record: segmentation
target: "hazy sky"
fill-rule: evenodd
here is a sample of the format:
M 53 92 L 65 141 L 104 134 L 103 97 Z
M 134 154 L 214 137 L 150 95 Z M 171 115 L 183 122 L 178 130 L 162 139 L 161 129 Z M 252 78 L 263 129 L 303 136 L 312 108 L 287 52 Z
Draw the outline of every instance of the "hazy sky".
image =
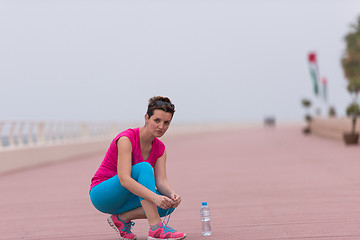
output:
M 350 30 L 350 24 L 355 22 L 360 13 L 360 0 L 354 0 L 216 0 L 187 0 L 139 1 L 103 0 L 95 1 L 63 0 L 59 1 L 39 0 L 0 0 L 0 97 L 1 119 L 72 120 L 101 120 L 138 121 L 143 119 L 149 97 L 156 95 L 170 96 L 177 108 L 175 118 L 176 122 L 209 121 L 262 121 L 264 116 L 273 115 L 280 121 L 302 120 L 305 112 L 300 103 L 303 97 L 311 98 L 317 106 L 322 106 L 321 101 L 315 98 L 312 91 L 312 84 L 307 63 L 308 51 L 317 51 L 320 75 L 327 77 L 329 84 L 329 104 L 334 105 L 339 115 L 343 116 L 351 98 L 346 89 L 346 83 L 340 63 L 345 46 L 343 38 Z

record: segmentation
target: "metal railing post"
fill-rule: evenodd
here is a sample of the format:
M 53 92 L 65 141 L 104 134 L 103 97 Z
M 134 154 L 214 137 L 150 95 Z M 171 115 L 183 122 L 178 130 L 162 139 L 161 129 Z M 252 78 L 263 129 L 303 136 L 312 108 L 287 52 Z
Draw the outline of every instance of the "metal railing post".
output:
M 18 133 L 17 138 L 17 143 L 19 144 L 16 144 L 20 147 L 22 147 L 24 145 L 23 136 L 23 132 L 24 124 L 25 124 L 24 122 L 20 122 L 19 125 Z
M 60 136 L 60 129 L 61 125 L 60 122 L 56 122 L 55 125 L 56 125 L 55 130 L 55 143 L 59 143 L 61 141 Z
M 30 122 L 29 125 L 29 127 L 27 137 L 28 145 L 30 146 L 34 145 L 33 132 L 33 128 L 35 124 L 34 122 Z
M 82 139 L 83 139 L 85 140 L 89 138 L 89 131 L 88 124 L 86 122 L 82 122 L 81 125 L 82 133 L 81 131 Z
M 9 143 L 9 147 L 14 147 L 15 145 L 14 135 L 14 131 L 16 123 L 17 122 L 13 121 L 12 120 L 10 130 L 8 138 Z
M 3 147 L 2 134 L 2 130 L 4 123 L 5 122 L 0 122 L 0 149 L 4 148 Z
M 48 125 L 48 127 L 46 137 L 46 142 L 49 144 L 53 143 L 53 124 L 54 126 L 53 122 L 50 122 Z
M 44 130 L 45 124 L 44 122 L 40 122 L 36 125 L 38 126 L 37 133 L 37 138 L 36 136 L 37 141 L 37 145 L 41 145 L 44 144 L 45 136 Z

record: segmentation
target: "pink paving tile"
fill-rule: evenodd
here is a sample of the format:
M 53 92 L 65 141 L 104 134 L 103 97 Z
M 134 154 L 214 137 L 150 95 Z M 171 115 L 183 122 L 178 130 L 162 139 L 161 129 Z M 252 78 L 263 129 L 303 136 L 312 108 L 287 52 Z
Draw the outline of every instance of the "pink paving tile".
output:
M 312 136 L 303 136 L 300 128 L 288 127 L 279 127 L 275 129 L 250 129 L 169 136 L 163 139 L 167 146 L 168 158 L 168 174 L 173 186 L 183 196 L 183 202 L 171 217 L 171 226 L 188 234 L 187 239 L 244 239 L 248 240 L 257 239 L 360 239 L 360 146 L 349 147 L 340 142 Z M 116 233 L 106 223 L 106 216 L 93 208 L 88 197 L 90 179 L 101 161 L 106 148 L 103 152 L 90 156 L 79 157 L 59 163 L 16 172 L 0 176 L 0 239 L 99 239 L 106 240 L 117 239 Z M 207 201 L 211 209 L 213 234 L 211 237 L 201 237 L 199 211 L 202 201 Z M 139 240 L 145 240 L 148 227 L 145 220 L 137 220 L 134 228 Z

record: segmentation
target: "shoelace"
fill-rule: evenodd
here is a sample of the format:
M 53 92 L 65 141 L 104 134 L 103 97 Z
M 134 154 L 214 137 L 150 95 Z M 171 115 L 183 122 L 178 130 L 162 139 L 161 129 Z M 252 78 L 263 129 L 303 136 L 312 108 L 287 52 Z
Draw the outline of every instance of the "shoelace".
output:
M 130 222 L 123 222 L 124 226 L 122 230 L 129 234 L 130 232 L 131 234 L 131 229 L 133 225 L 134 227 L 135 223 L 132 221 L 128 221 Z
M 168 214 L 171 209 L 170 207 L 167 211 L 165 216 L 162 222 L 161 227 L 164 229 L 165 233 L 168 232 L 174 232 L 176 231 L 172 228 L 168 226 L 168 223 L 170 219 L 171 214 L 172 213 Z M 165 223 L 166 217 L 167 218 L 166 225 Z

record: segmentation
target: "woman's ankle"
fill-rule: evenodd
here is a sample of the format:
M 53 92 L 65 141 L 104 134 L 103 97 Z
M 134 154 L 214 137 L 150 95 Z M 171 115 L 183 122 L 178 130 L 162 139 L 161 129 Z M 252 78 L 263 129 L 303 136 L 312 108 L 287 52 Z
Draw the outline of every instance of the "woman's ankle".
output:
M 150 225 L 150 229 L 153 231 L 154 231 L 160 227 L 160 226 L 159 222 L 158 224 L 152 225 Z
M 119 221 L 126 222 L 124 221 L 130 220 L 123 214 L 114 214 L 117 218 Z

